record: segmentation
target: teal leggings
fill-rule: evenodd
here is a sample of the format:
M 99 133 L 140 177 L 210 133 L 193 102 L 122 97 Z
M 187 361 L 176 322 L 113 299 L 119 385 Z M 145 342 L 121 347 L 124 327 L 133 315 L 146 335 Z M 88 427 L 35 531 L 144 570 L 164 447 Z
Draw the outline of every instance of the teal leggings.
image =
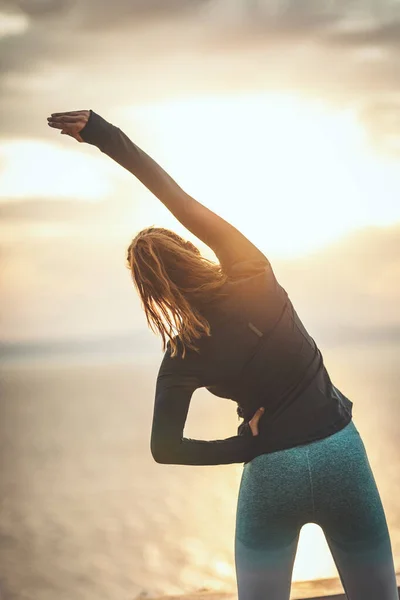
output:
M 297 447 L 258 456 L 244 466 L 238 500 L 235 542 L 235 555 L 239 600 L 289 600 L 293 567 L 300 530 L 303 525 L 310 522 L 320 525 L 324 532 L 348 599 L 353 600 L 398 600 L 398 594 L 390 540 L 384 511 L 362 440 L 352 420 L 344 429 L 324 439 Z

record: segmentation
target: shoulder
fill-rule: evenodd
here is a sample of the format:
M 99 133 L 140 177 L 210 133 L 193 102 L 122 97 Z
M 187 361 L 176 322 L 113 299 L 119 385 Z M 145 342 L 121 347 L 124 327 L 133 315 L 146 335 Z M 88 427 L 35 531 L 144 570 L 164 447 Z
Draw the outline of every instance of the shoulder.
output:
M 265 260 L 251 260 L 234 263 L 229 271 L 227 282 L 228 287 L 236 296 L 238 293 L 240 298 L 244 297 L 250 299 L 256 295 L 259 299 L 267 297 L 270 298 L 281 296 L 281 287 L 269 262 L 266 258 Z
M 270 263 L 265 257 L 265 260 L 247 260 L 233 263 L 229 268 L 227 272 L 228 280 L 231 281 L 236 281 L 256 276 L 262 274 L 275 277 Z

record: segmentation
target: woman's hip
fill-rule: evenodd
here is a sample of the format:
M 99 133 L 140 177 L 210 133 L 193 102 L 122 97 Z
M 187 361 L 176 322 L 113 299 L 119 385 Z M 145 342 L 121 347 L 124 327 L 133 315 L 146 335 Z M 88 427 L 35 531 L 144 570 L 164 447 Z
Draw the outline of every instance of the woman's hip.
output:
M 321 524 L 329 515 L 336 514 L 340 519 L 346 506 L 350 515 L 361 509 L 371 517 L 375 506 L 375 515 L 381 523 L 382 511 L 379 495 L 363 441 L 352 420 L 346 427 L 330 436 L 307 444 L 258 456 L 244 466 L 239 492 L 238 513 L 245 511 L 247 515 L 261 510 L 275 520 L 280 515 L 293 519 L 300 525 L 309 522 L 317 522 Z

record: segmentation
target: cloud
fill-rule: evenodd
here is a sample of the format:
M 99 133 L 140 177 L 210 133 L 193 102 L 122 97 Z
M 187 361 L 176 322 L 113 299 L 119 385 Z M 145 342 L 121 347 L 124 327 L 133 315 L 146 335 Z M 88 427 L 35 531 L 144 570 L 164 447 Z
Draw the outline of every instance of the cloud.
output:
M 379 97 L 391 97 L 400 91 L 397 36 L 400 12 L 389 0 L 367 4 L 360 2 L 322 3 L 318 1 L 252 2 L 241 0 L 118 0 L 112 3 L 105 0 L 87 0 L 80 2 L 69 0 L 0 0 L 0 12 L 26 17 L 28 24 L 19 34 L 0 37 L 0 130 L 2 136 L 46 138 L 49 134 L 44 127 L 45 115 L 55 110 L 91 107 L 104 112 L 116 107 L 173 97 L 240 89 L 284 89 L 316 96 L 360 111 Z
M 19 223 L 22 222 L 33 223 L 38 222 L 40 223 L 73 221 L 93 218 L 101 210 L 98 204 L 92 204 L 85 201 L 81 201 L 74 199 L 49 199 L 18 199 L 2 200 L 0 203 L 0 219 L 2 223 L 9 222 Z
M 2 303 L 4 323 L 2 341 L 32 341 L 81 338 L 102 335 L 113 335 L 133 330 L 144 323 L 144 318 L 139 309 L 139 301 L 134 291 L 129 272 L 125 265 L 128 239 L 111 240 L 105 235 L 96 238 L 82 234 L 36 240 L 19 237 L 19 243 L 2 244 L 1 254 L 2 270 Z
M 395 94 L 393 100 L 383 100 L 369 103 L 360 110 L 360 117 L 368 130 L 373 145 L 383 153 L 396 157 L 400 157 L 400 99 Z
M 123 26 L 128 18 L 129 21 L 146 16 L 156 16 L 160 14 L 173 14 L 178 11 L 195 8 L 199 5 L 205 4 L 208 0 L 115 0 L 112 4 L 106 0 L 85 0 L 85 2 L 78 2 L 71 0 L 3 0 L 0 4 L 0 10 L 21 12 L 36 20 L 57 17 L 66 15 L 73 20 L 78 28 L 95 27 L 108 27 L 119 22 Z
M 83 231 L 81 235 L 50 239 L 31 240 L 2 247 L 2 276 L 7 282 L 3 292 L 3 341 L 60 339 L 112 335 L 145 327 L 145 321 L 125 263 L 125 253 L 129 239 L 128 235 L 110 239 L 102 228 L 96 237 Z M 300 317 L 311 334 L 322 347 L 360 343 L 364 345 L 400 341 L 400 225 L 384 228 L 369 228 L 348 236 L 325 250 L 302 259 L 287 261 L 274 261 L 273 267 L 279 281 L 287 291 Z M 99 223 L 100 212 L 92 212 L 83 223 Z M 74 217 L 87 210 L 77 203 L 73 209 Z M 64 206 L 63 213 L 68 216 L 68 209 Z
M 288 262 L 280 265 L 281 283 L 287 290 L 311 334 L 328 345 L 335 345 L 343 343 L 366 342 L 400 341 L 400 317 L 398 309 L 400 302 L 400 224 L 389 227 L 369 227 L 347 236 L 323 250 L 305 259 Z
M 369 46 L 382 47 L 393 46 L 397 48 L 400 44 L 400 19 L 394 20 L 396 21 L 375 25 L 370 25 L 366 27 L 350 30 L 336 31 L 326 36 L 326 42 L 330 44 L 334 44 L 342 46 Z
M 19 35 L 23 33 L 27 30 L 29 26 L 29 22 L 26 16 L 22 14 L 0 13 L 0 39 L 7 36 L 12 35 Z
M 0 10 L 19 11 L 31 16 L 36 17 L 51 14 L 57 14 L 73 6 L 75 0 L 3 0 L 0 4 Z
M 155 96 L 153 81 L 159 86 L 169 87 L 161 81 L 169 76 L 167 58 L 179 48 L 188 47 L 191 31 L 181 24 L 200 3 L 195 1 L 157 2 L 97 2 L 89 1 L 82 3 L 49 3 L 46 11 L 43 3 L 36 3 L 36 9 L 29 4 L 7 2 L 8 10 L 19 8 L 19 13 L 8 13 L 21 15 L 21 5 L 29 12 L 27 29 L 19 35 L 0 37 L 0 129 L 2 137 L 47 137 L 43 126 L 45 118 L 49 112 L 73 106 L 91 106 L 101 101 L 108 106 L 114 103 L 135 103 L 149 93 Z M 168 4 L 168 19 L 165 11 L 162 7 Z M 199 28 L 193 20 L 192 27 Z M 160 64 L 154 66 L 159 58 Z M 175 15 L 173 22 L 170 15 Z M 0 9 L 4 10 L 4 2 Z

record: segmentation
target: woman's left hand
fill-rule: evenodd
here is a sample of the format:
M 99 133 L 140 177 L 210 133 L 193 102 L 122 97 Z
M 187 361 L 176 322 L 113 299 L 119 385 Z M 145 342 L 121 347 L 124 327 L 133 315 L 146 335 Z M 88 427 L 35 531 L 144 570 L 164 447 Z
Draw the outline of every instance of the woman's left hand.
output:
M 90 116 L 90 110 L 81 110 L 79 111 L 74 111 L 58 113 L 54 113 L 49 117 L 47 118 L 49 126 L 61 130 L 60 134 L 66 134 L 80 142 L 85 142 L 80 135 L 80 131 L 86 126 Z
M 257 436 L 259 432 L 258 429 L 258 425 L 259 421 L 263 415 L 265 410 L 263 406 L 256 411 L 256 412 L 252 418 L 249 422 L 249 425 L 253 436 Z

